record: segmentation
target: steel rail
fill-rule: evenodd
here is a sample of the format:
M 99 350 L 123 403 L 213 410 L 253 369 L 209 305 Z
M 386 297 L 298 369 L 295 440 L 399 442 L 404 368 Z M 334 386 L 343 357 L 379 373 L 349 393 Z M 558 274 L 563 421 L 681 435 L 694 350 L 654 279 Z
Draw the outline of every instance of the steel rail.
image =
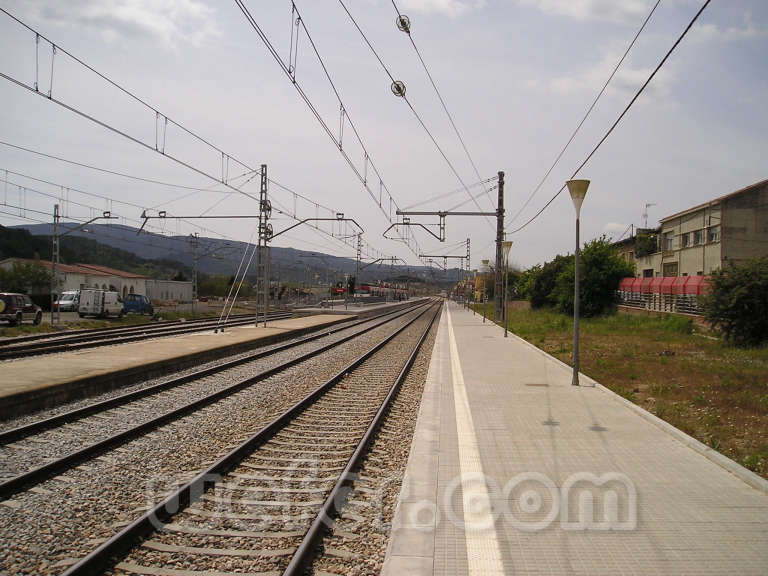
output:
M 188 320 L 181 320 L 165 321 L 154 324 L 149 323 L 145 324 L 141 324 L 100 328 L 70 330 L 63 332 L 54 332 L 34 334 L 11 337 L 5 337 L 0 339 L 0 348 L 12 347 L 18 343 L 22 343 L 34 341 L 45 341 L 79 336 L 97 333 L 112 333 L 121 331 L 132 330 L 144 327 L 168 327 L 186 324 L 195 324 L 216 321 L 219 316 L 211 316 Z M 241 319 L 246 317 L 253 318 L 254 314 L 243 314 L 231 315 L 230 318 Z
M 320 511 L 311 525 L 283 573 L 283 576 L 297 576 L 303 574 L 307 563 L 314 557 L 316 544 L 322 537 L 325 531 L 332 523 L 336 515 L 346 503 L 349 493 L 345 488 L 355 481 L 354 475 L 386 414 L 407 376 L 442 307 L 441 305 L 432 317 L 429 323 L 399 374 L 355 450 L 336 483 L 325 500 Z
M 342 326 L 334 327 L 330 329 L 320 328 L 317 333 L 306 336 L 294 341 L 282 344 L 268 350 L 256 352 L 243 357 L 221 363 L 211 367 L 203 369 L 154 385 L 93 403 L 83 407 L 32 422 L 0 433 L 0 446 L 19 439 L 63 424 L 72 422 L 92 414 L 100 412 L 191 382 L 237 366 L 282 352 L 289 349 L 375 320 L 385 316 L 393 316 L 388 321 L 393 320 L 424 304 L 419 304 L 400 311 L 383 313 Z M 373 327 L 379 327 L 383 322 Z
M 347 374 L 361 365 L 415 322 L 438 303 L 432 302 L 430 306 L 374 346 L 260 430 L 168 496 L 157 505 L 114 535 L 65 571 L 61 576 L 77 576 L 98 574 L 114 563 L 115 558 L 125 553 L 139 541 L 158 529 L 159 525 L 163 524 L 201 498 L 205 492 L 214 486 L 218 480 L 250 454 L 257 449 L 307 407 L 315 402 L 344 378 Z
M 70 468 L 153 430 L 161 426 L 218 401 L 313 357 L 327 351 L 393 320 L 389 319 L 354 334 L 346 336 L 339 340 L 322 346 L 293 359 L 288 360 L 274 367 L 265 370 L 253 376 L 230 385 L 217 391 L 126 430 L 118 433 L 4 481 L 0 482 L 0 499 L 6 499 L 21 491 L 24 487 L 35 485 L 47 480 L 53 475 Z M 413 311 L 414 307 L 407 310 Z
M 95 335 L 85 336 L 62 343 L 55 341 L 45 344 L 29 344 L 16 347 L 8 347 L 0 351 L 0 360 L 84 349 L 138 341 L 152 338 L 204 331 L 214 326 L 213 322 L 204 325 L 186 326 L 163 327 L 155 326 L 150 329 L 135 329 L 129 333 L 114 335 Z M 227 326 L 240 326 L 255 322 L 252 315 L 250 318 L 227 323 Z M 275 320 L 292 318 L 290 313 L 272 315 L 270 319 Z

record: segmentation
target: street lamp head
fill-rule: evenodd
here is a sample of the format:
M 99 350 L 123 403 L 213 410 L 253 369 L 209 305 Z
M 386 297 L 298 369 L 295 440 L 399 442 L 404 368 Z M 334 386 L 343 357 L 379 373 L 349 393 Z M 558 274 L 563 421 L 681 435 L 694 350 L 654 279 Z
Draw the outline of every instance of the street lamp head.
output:
M 577 216 L 579 216 L 581 207 L 591 181 L 587 180 L 579 179 L 577 180 L 570 180 L 566 182 L 570 194 L 576 210 Z
M 343 220 L 344 218 L 344 213 L 338 212 L 340 213 L 336 213 L 336 216 L 337 220 Z
M 510 251 L 513 244 L 513 241 L 502 241 L 502 247 L 504 252 L 505 258 L 508 258 L 509 254 Z

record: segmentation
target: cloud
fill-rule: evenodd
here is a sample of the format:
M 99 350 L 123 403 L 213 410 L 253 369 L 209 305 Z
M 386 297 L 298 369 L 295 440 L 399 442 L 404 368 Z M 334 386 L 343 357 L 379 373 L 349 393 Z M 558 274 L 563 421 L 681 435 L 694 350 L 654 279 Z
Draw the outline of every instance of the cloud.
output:
M 529 80 L 527 84 L 530 88 L 545 87 L 557 94 L 572 94 L 582 92 L 588 92 L 595 93 L 606 81 L 621 56 L 616 53 L 609 53 L 601 61 L 591 68 L 566 76 L 556 77 L 544 82 L 537 80 Z M 606 91 L 607 95 L 627 96 L 635 93 L 653 71 L 652 67 L 633 67 L 626 59 L 615 75 Z M 646 92 L 668 97 L 671 85 L 674 79 L 674 66 L 668 65 L 660 70 L 646 89 Z
M 532 6 L 546 14 L 551 15 L 568 17 L 579 21 L 598 20 L 623 23 L 636 22 L 647 14 L 652 3 L 650 0 L 518 0 L 520 4 Z
M 402 0 L 401 7 L 404 10 L 410 10 L 414 12 L 428 14 L 432 13 L 445 15 L 454 18 L 470 10 L 484 7 L 485 0 Z
M 50 23 L 56 26 L 92 29 L 99 32 L 106 41 L 139 36 L 154 38 L 168 48 L 174 48 L 183 43 L 200 44 L 209 37 L 221 34 L 213 21 L 214 10 L 198 0 L 70 0 L 64 3 L 59 0 L 48 0 L 39 2 L 19 2 L 19 8 L 34 20 Z
M 764 26 L 757 26 L 753 21 L 752 16 L 749 12 L 745 12 L 743 16 L 743 26 L 739 26 L 721 27 L 714 23 L 697 24 L 694 27 L 692 36 L 699 41 L 713 41 L 730 42 L 760 37 L 768 36 L 768 27 Z
M 628 232 L 630 225 L 620 223 L 610 222 L 605 224 L 603 228 L 603 233 L 611 237 L 618 239 L 619 235 Z

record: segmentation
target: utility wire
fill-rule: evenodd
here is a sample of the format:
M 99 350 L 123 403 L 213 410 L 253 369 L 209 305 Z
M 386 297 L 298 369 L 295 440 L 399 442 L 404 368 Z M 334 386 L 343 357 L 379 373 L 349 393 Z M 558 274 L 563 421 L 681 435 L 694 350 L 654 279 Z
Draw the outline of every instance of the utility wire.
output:
M 613 70 L 603 86 L 591 104 L 583 117 L 558 155 L 541 180 L 535 188 L 521 208 L 516 212 L 507 225 L 511 225 L 520 215 L 538 192 L 553 170 L 559 162 L 604 93 L 620 67 L 633 47 L 642 32 L 662 0 L 657 0 L 656 2 Z
M 585 166 L 618 125 L 639 97 L 687 34 L 702 13 L 712 0 L 706 0 L 699 10 L 666 54 L 634 96 L 619 116 L 581 164 L 577 168 L 572 174 L 570 178 L 574 178 L 579 171 Z M 538 218 L 566 188 L 565 183 L 558 191 L 536 214 L 521 226 L 508 233 L 514 234 L 522 230 Z
M 470 198 L 475 204 L 478 210 L 482 211 L 480 205 L 470 191 L 468 187 L 443 149 L 439 144 L 433 134 L 406 95 L 402 94 L 401 96 L 408 106 L 430 139 L 453 173 L 459 181 Z M 346 13 L 392 82 L 394 84 L 396 80 L 381 58 L 378 53 L 344 3 L 343 0 L 339 0 L 339 2 Z M 483 180 L 482 179 L 475 166 L 475 171 L 479 180 Z M 493 226 L 492 222 L 485 216 L 486 221 L 489 225 Z
M 337 137 L 295 77 L 295 67 L 291 64 L 287 64 L 280 55 L 275 47 L 242 0 L 234 0 L 250 25 L 257 34 L 271 55 L 291 82 L 299 95 L 320 124 L 337 149 L 389 222 L 393 223 L 392 215 L 381 202 L 381 194 L 385 191 L 390 202 L 390 207 L 400 208 L 386 186 L 361 137 L 345 106 L 322 57 L 297 8 L 292 1 L 292 12 L 296 17 L 296 25 L 301 26 L 335 95 L 340 108 L 342 127 L 345 120 L 351 127 L 357 141 L 364 153 L 365 166 L 362 170 L 358 167 L 344 149 L 341 134 Z M 369 163 L 379 181 L 380 193 L 378 200 L 368 183 L 367 168 Z M 415 248 L 411 244 L 409 236 L 406 232 L 405 238 L 400 237 L 417 257 L 419 252 L 418 243 L 414 240 Z
M 2 145 L 33 154 L 73 165 L 108 174 L 134 180 L 163 186 L 202 192 L 206 192 L 229 193 L 225 191 L 215 190 L 172 183 L 137 176 L 107 169 L 67 159 L 10 143 L 4 141 L 0 141 L 0 145 Z
M 444 99 L 441 94 L 432 75 L 423 58 L 411 34 L 409 27 L 406 32 L 417 56 L 422 65 L 439 100 L 468 159 L 473 168 L 477 178 L 481 179 L 479 171 L 472 157 L 460 132 L 457 127 L 452 115 L 448 109 Z M 399 18 L 401 13 L 393 0 L 392 4 Z M 488 197 L 493 207 L 493 200 L 490 195 L 490 190 L 485 190 Z
M 464 188 L 459 188 L 448 192 L 439 194 L 413 204 L 403 208 L 403 211 L 407 211 L 413 208 L 455 195 L 459 193 L 464 192 Z M 498 177 L 494 176 L 475 183 L 468 186 L 469 189 L 486 184 L 497 179 Z

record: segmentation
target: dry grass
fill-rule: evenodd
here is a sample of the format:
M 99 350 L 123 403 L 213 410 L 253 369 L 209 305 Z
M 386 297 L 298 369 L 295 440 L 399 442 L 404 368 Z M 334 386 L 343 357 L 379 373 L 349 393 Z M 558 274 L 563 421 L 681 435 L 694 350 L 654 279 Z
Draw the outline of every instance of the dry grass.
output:
M 613 316 L 581 320 L 581 371 L 619 394 L 764 477 L 768 477 L 768 348 L 738 349 L 729 346 L 711 334 L 701 332 L 687 319 L 670 315 L 662 318 L 618 314 Z M 548 310 L 510 310 L 509 330 L 570 365 L 572 354 L 572 318 Z

